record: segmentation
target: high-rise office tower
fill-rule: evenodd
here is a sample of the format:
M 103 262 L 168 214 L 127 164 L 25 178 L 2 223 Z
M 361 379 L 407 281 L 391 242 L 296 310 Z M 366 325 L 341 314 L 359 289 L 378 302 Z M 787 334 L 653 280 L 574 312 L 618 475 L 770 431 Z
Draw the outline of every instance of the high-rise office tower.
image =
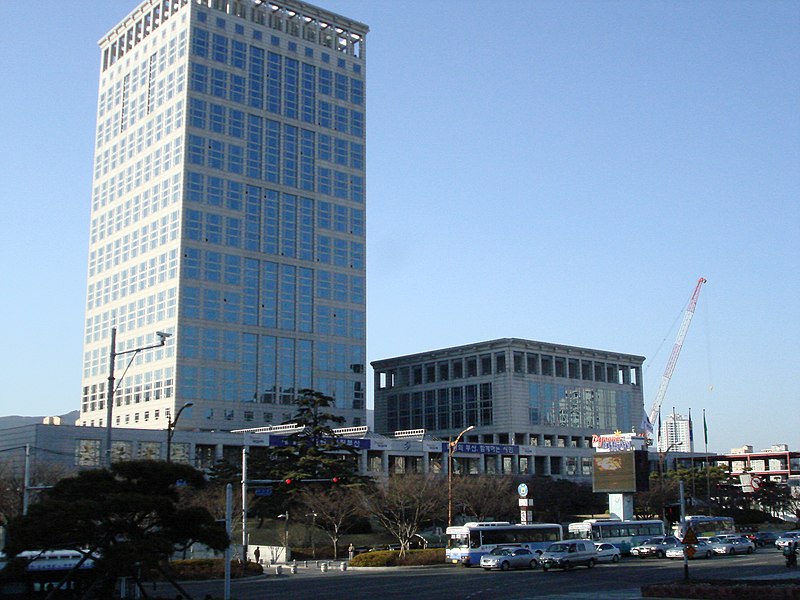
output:
M 335 410 L 353 426 L 365 424 L 365 47 L 366 25 L 296 0 L 146 0 L 102 39 L 92 199 L 80 424 L 106 427 L 111 330 L 116 328 L 116 372 L 112 426 L 164 429 L 183 406 L 179 428 L 225 430 L 281 423 L 293 415 L 291 403 L 301 388 L 312 388 L 335 398 Z M 156 331 L 171 334 L 164 347 L 133 351 L 160 343 Z

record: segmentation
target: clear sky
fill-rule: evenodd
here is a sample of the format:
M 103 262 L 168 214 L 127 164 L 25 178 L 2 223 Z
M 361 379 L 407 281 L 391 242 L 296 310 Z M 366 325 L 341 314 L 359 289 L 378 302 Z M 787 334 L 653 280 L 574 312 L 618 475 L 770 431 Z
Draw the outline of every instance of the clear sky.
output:
M 370 25 L 367 41 L 368 173 L 368 361 L 497 338 L 516 337 L 646 356 L 645 409 L 650 410 L 687 302 L 699 276 L 708 278 L 664 403 L 664 412 L 693 410 L 698 447 L 702 449 L 702 409 L 707 411 L 710 450 L 721 451 L 751 443 L 757 450 L 781 442 L 800 450 L 800 317 L 800 1 L 708 2 L 601 1 L 319 0 L 324 7 Z M 58 414 L 79 408 L 88 229 L 99 57 L 96 41 L 138 4 L 132 0 L 57 2 L 0 1 L 0 52 L 2 56 L 0 134 L 3 216 L 0 368 L 3 375 L 0 414 Z

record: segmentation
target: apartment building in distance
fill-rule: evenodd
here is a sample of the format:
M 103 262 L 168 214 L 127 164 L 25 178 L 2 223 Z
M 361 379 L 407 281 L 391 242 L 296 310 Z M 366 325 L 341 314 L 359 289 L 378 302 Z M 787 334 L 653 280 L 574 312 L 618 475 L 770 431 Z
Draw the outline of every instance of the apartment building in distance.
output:
M 366 25 L 297 0 L 145 0 L 100 40 L 100 71 L 91 211 L 80 425 L 106 428 L 111 330 L 116 328 L 116 378 L 112 425 L 121 428 L 164 429 L 179 409 L 190 403 L 179 419 L 182 429 L 223 431 L 281 423 L 293 414 L 292 400 L 302 388 L 313 388 L 335 398 L 335 410 L 351 426 L 366 425 L 365 190 Z M 137 353 L 134 349 L 159 343 L 157 332 L 171 334 L 165 346 Z

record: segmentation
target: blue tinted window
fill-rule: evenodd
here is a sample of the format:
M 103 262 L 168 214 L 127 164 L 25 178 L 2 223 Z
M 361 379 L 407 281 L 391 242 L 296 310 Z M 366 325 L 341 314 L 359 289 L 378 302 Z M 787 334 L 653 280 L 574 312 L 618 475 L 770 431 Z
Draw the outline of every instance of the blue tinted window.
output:
M 235 174 L 243 174 L 244 170 L 244 150 L 242 146 L 232 144 L 228 144 L 228 171 Z
M 237 40 L 231 40 L 231 65 L 235 68 L 244 69 L 246 65 L 246 45 L 244 42 Z
M 264 65 L 264 50 L 254 46 L 250 46 L 250 67 L 248 71 L 249 82 L 248 93 L 248 105 L 259 109 L 263 107 L 263 89 L 264 81 L 263 77 Z
M 268 52 L 267 85 L 267 109 L 271 112 L 278 114 L 281 112 L 281 102 L 282 58 L 279 54 Z
M 205 138 L 190 134 L 187 139 L 187 154 L 190 164 L 203 165 L 205 161 Z
M 222 178 L 214 176 L 209 176 L 207 182 L 207 201 L 210 206 L 223 206 L 223 189 L 224 181 Z
M 237 211 L 241 211 L 243 207 L 243 197 L 244 185 L 238 182 L 232 181 L 227 181 L 226 200 L 226 207 L 231 210 Z
M 227 81 L 228 75 L 226 71 L 219 69 L 212 69 L 211 94 L 220 98 L 227 98 Z
M 189 106 L 189 125 L 196 128 L 205 129 L 206 125 L 206 102 L 196 98 L 191 98 Z
M 215 33 L 212 36 L 212 59 L 218 62 L 227 64 L 228 56 L 228 39 L 223 35 Z
M 211 103 L 210 109 L 209 129 L 213 132 L 223 134 L 225 133 L 226 117 L 226 109 L 222 106 Z
M 190 90 L 203 93 L 207 93 L 208 87 L 208 68 L 204 65 L 192 63 L 191 68 Z
M 318 88 L 320 94 L 331 96 L 333 87 L 333 75 L 331 71 L 327 69 L 319 69 L 319 84 Z
M 195 28 L 192 44 L 192 52 L 194 55 L 206 58 L 208 57 L 209 43 L 209 32 L 200 28 Z
M 245 104 L 245 77 L 231 73 L 230 86 L 230 101 L 241 104 Z
M 230 109 L 229 113 L 228 128 L 228 134 L 233 137 L 241 139 L 244 139 L 245 121 L 245 113 L 242 111 L 234 109 Z

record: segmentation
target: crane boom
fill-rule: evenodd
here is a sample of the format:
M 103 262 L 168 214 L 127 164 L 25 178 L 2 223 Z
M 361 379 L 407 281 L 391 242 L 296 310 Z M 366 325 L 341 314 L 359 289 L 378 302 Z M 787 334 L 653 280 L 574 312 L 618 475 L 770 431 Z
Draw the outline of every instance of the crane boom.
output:
M 662 403 L 664 398 L 684 341 L 694 314 L 701 287 L 707 280 L 701 276 L 698 281 L 687 307 L 670 357 L 662 377 L 661 382 L 652 407 L 649 414 L 650 424 L 654 426 Z

